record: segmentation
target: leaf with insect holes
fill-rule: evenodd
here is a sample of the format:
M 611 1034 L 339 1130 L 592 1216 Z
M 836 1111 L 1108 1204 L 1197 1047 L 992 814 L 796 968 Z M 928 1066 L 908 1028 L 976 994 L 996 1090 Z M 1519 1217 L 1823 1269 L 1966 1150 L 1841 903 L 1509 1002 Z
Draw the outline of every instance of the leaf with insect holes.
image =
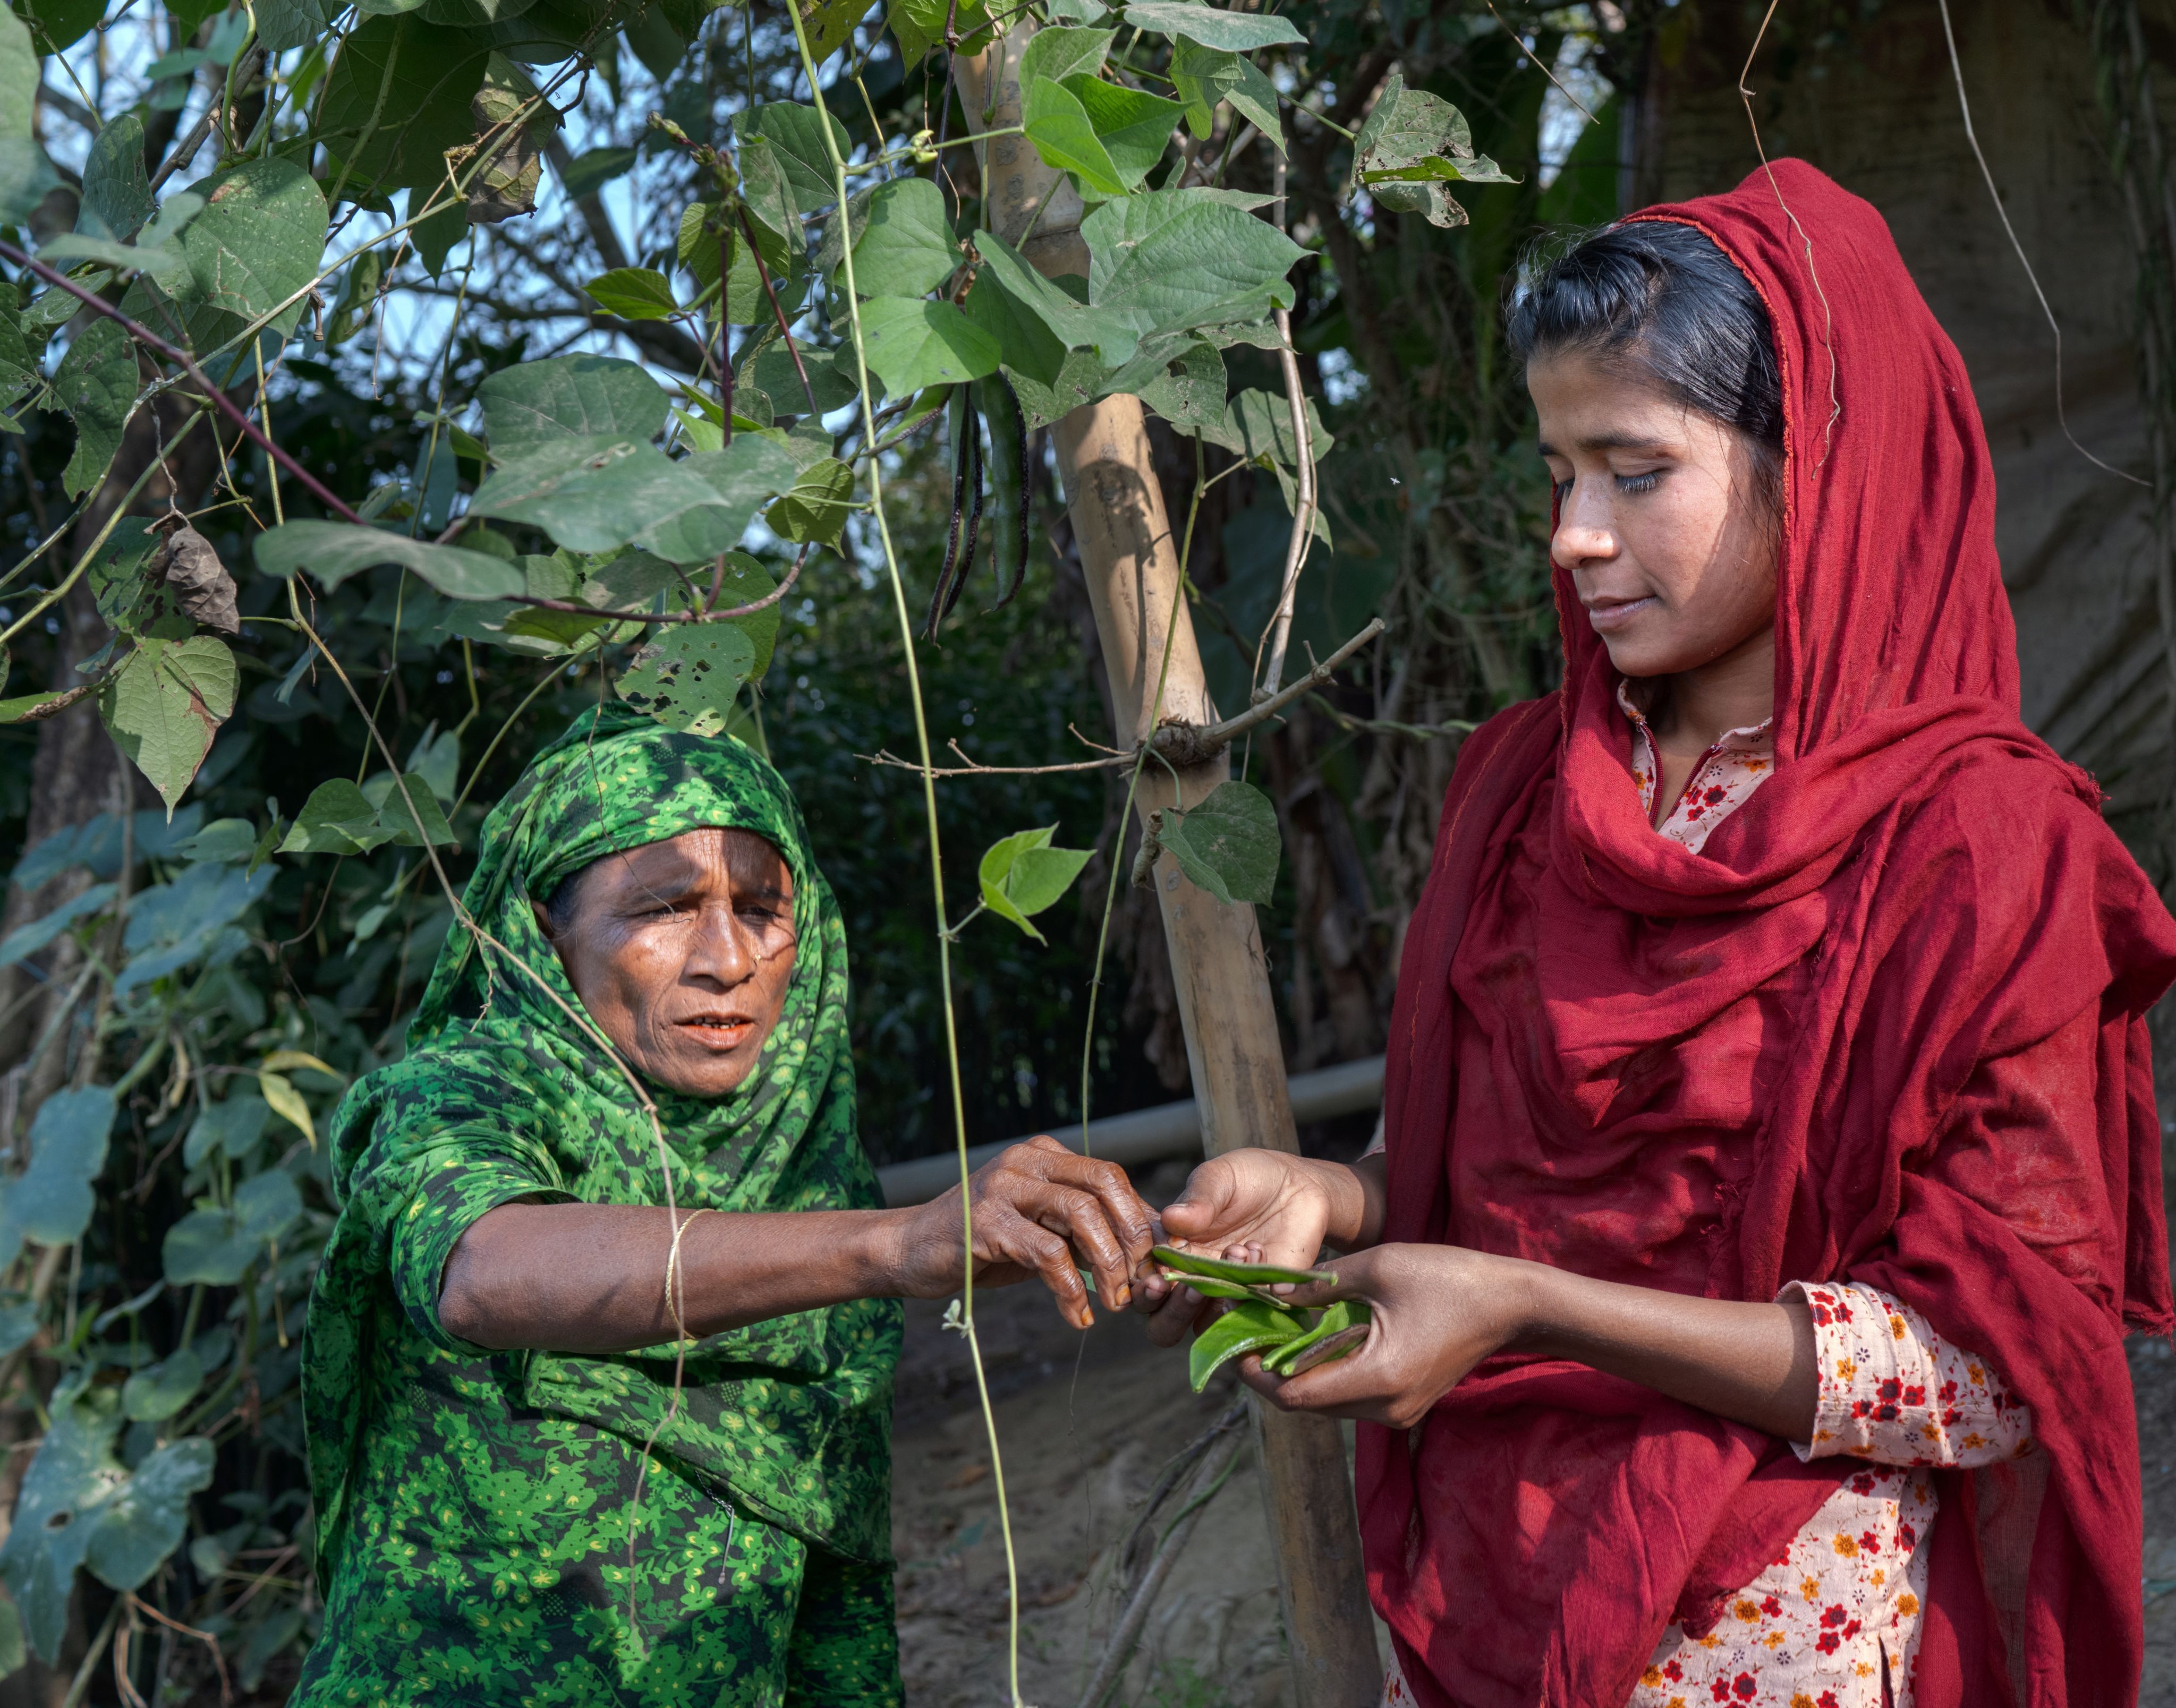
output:
M 835 545 L 843 530 L 856 481 L 851 468 L 835 458 L 825 458 L 800 470 L 790 489 L 765 511 L 765 521 L 774 532 L 788 540 Z
M 236 585 L 210 542 L 186 523 L 174 529 L 149 561 L 150 572 L 162 576 L 173 592 L 182 613 L 195 622 L 230 635 L 240 635 Z
M 1220 784 L 1200 804 L 1182 814 L 1172 808 L 1163 811 L 1159 836 L 1164 848 L 1174 856 L 1188 879 L 1222 902 L 1267 904 L 1272 897 L 1281 849 L 1275 808 L 1262 790 L 1236 779 Z
M 669 280 L 653 268 L 631 267 L 612 269 L 590 280 L 582 288 L 601 309 L 630 321 L 668 320 L 680 311 Z
M 525 590 L 520 570 L 498 557 L 454 546 L 440 545 L 366 525 L 300 518 L 258 534 L 253 544 L 258 568 L 264 573 L 286 579 L 305 567 L 328 592 L 354 575 L 382 564 L 396 564 L 413 572 L 448 598 L 468 600 L 501 599 Z
M 1429 93 L 1406 88 L 1401 73 L 1393 72 L 1353 143 L 1351 186 L 1367 188 L 1375 203 L 1393 211 L 1421 213 L 1433 225 L 1448 229 L 1466 223 L 1466 213 L 1442 187 L 1448 182 L 1486 183 L 1514 182 L 1487 157 L 1474 154 L 1468 122 L 1457 107 Z
M 734 623 L 677 625 L 643 648 L 616 684 L 623 699 L 670 729 L 703 736 L 715 735 L 724 730 L 741 687 L 754 667 L 755 647 L 749 637 Z
M 1015 833 L 993 844 L 982 859 L 978 878 L 984 907 L 1007 919 L 1039 942 L 1046 941 L 1029 918 L 1048 908 L 1067 892 L 1091 855 L 1090 851 L 1051 847 L 1056 825 Z

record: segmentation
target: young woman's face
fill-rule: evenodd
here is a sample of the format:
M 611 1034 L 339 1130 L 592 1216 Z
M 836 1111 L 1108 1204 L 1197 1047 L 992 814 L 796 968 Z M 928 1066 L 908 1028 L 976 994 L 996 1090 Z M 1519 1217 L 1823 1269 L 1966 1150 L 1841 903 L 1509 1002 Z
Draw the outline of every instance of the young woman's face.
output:
M 694 1097 L 723 1097 L 745 1082 L 780 1015 L 796 957 L 792 876 L 772 843 L 747 831 L 705 827 L 604 858 L 580 875 L 572 918 L 557 932 L 541 903 L 536 912 L 585 1011 L 628 1060 L 651 1081 Z
M 1553 561 L 1570 573 L 1581 605 L 1618 670 L 1629 677 L 1661 676 L 1697 669 L 1764 638 L 1774 626 L 1777 529 L 1757 495 L 1754 458 L 1742 435 L 1673 399 L 1655 385 L 1615 372 L 1584 353 L 1564 352 L 1531 361 L 1526 378 L 1539 417 L 1539 447 L 1558 489 L 1559 516 L 1552 543 Z

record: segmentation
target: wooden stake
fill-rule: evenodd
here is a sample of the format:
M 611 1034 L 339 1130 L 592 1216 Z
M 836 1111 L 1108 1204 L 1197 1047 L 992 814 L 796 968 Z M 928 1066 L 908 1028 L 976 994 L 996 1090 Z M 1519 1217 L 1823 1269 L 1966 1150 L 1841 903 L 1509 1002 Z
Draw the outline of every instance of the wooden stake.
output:
M 1178 576 L 1178 546 L 1156 480 L 1140 400 L 1123 395 L 1074 410 L 1055 427 L 1056 455 L 1104 652 L 1121 746 L 1145 737 L 1167 637 L 1175 626 L 1161 715 L 1205 724 L 1216 718 Z M 1299 1708 L 1374 1708 L 1383 1678 L 1365 1588 L 1350 1476 L 1340 1429 L 1333 1419 L 1284 1414 L 1256 1402 L 1254 1417 Z M 1207 1153 L 1252 1145 L 1296 1152 L 1297 1147 L 1265 958 L 1253 907 L 1221 903 L 1187 881 L 1168 854 L 1157 863 L 1156 884 Z M 993 227 L 1010 241 L 1035 224 L 1024 256 L 1047 274 L 1088 271 L 1078 228 L 1083 209 L 1063 175 L 1046 166 L 1024 137 L 976 144 Z M 985 129 L 1021 123 L 1017 66 L 1036 26 L 1025 19 L 981 55 L 953 58 L 964 107 Z M 1196 803 L 1231 775 L 1227 756 L 1178 773 L 1154 764 L 1144 770 L 1136 800 L 1140 812 Z

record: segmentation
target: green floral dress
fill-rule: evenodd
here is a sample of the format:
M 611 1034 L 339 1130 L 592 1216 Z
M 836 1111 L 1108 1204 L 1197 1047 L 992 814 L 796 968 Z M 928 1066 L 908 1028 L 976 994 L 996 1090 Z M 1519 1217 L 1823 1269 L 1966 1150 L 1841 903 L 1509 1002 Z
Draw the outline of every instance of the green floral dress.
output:
M 588 713 L 541 753 L 485 825 L 466 909 L 438 958 L 402 1060 L 359 1082 L 335 1114 L 331 1143 L 342 1208 L 311 1300 L 302 1377 L 326 1619 L 292 1700 L 301 1708 L 450 1702 L 544 1705 L 898 1705 L 889 1540 L 890 1395 L 902 1325 L 895 1301 L 857 1300 L 690 1343 L 676 1391 L 674 1347 L 614 1357 L 489 1352 L 453 1337 L 437 1313 L 444 1261 L 475 1219 L 508 1201 L 662 1204 L 668 1165 L 675 1204 L 736 1212 L 872 1206 L 881 1201 L 856 1129 L 843 925 L 789 791 L 770 766 L 736 740 L 677 735 L 614 706 Z M 781 1017 L 747 1084 L 718 1101 L 651 1089 L 663 1120 L 666 1152 L 616 1066 L 573 1017 L 579 1005 L 530 906 L 597 857 L 711 825 L 756 831 L 781 849 L 793 872 L 798 951 Z

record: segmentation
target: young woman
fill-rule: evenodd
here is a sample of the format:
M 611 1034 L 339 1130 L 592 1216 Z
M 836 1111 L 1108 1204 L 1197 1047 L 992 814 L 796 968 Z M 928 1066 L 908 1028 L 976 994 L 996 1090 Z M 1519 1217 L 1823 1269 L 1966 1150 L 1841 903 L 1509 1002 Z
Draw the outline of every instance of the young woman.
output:
M 1722 1703 L 1825 1708 L 2133 1703 L 2141 1661 L 2141 1493 L 2124 1331 L 2173 1327 L 2146 1010 L 2176 975 L 2176 925 L 2098 814 L 2098 790 L 2020 724 L 2015 636 L 1999 572 L 1988 457 L 1967 377 L 1873 209 L 1801 163 L 1783 162 L 1727 195 L 1650 211 L 1583 244 L 1534 279 L 1512 310 L 1556 493 L 1553 560 L 1567 661 L 1563 688 L 1496 718 L 1467 741 L 1445 804 L 1431 880 L 1409 930 L 1392 1028 L 1384 1153 L 1349 1168 L 1243 1151 L 1205 1164 L 1164 1223 L 1197 1245 L 1303 1262 L 1333 1245 L 1339 1283 L 1300 1297 L 1368 1299 L 1374 1326 L 1361 1351 L 1291 1380 L 1247 1376 L 1281 1406 L 1361 1418 L 1357 1480 L 1373 1595 L 1396 1641 L 1386 1700 L 1440 1708 L 1680 1708 Z M 1176 1338 L 1196 1302 L 1156 1288 L 1156 1330 Z
M 302 1370 L 325 1620 L 292 1700 L 304 1708 L 468 1703 L 562 1708 L 900 1708 L 890 1553 L 889 1430 L 902 1296 L 956 1291 L 963 1270 L 959 1190 L 922 1208 L 884 1211 L 857 1130 L 844 928 L 784 780 L 741 743 L 674 733 L 615 705 L 587 714 L 543 751 L 484 825 L 466 914 L 440 954 L 401 1060 L 360 1080 L 336 1113 L 331 1144 L 342 1206 L 311 1302 Z M 1118 1172 L 1044 1140 L 1009 1148 L 972 1180 L 977 1281 L 998 1284 L 1042 1273 L 1074 1323 L 1088 1317 L 1076 1250 L 1118 1303 L 1151 1241 L 1150 1213 Z M 631 1073 L 656 1105 L 663 1139 L 635 1098 Z

